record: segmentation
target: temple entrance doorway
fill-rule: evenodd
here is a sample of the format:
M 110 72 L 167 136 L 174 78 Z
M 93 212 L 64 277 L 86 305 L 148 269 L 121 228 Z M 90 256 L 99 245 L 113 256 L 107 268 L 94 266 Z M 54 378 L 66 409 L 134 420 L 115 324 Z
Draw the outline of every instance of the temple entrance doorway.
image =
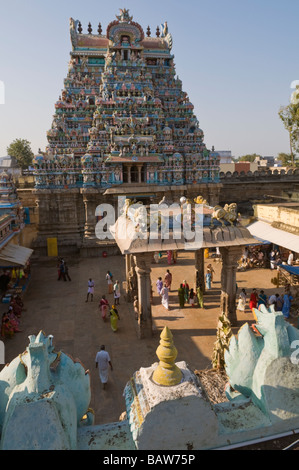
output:
M 129 178 L 128 176 L 129 172 L 129 168 L 125 165 L 123 165 L 123 183 L 127 183 L 129 182 Z
M 138 167 L 135 165 L 133 165 L 131 169 L 131 182 L 133 183 L 137 183 L 139 182 L 139 178 L 138 175 L 139 177 Z

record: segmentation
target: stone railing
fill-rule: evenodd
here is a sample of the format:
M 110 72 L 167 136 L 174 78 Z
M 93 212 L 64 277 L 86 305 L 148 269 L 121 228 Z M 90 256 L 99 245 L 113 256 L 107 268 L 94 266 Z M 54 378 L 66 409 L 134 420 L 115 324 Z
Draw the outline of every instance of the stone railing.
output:
M 230 172 L 220 172 L 220 181 L 223 183 L 227 183 L 232 181 L 237 182 L 251 181 L 258 180 L 269 180 L 269 182 L 274 180 L 280 180 L 284 181 L 289 180 L 297 180 L 299 183 L 299 168 L 294 169 L 284 170 L 279 171 L 278 169 L 273 170 L 262 170 L 251 172 L 252 171 L 244 172 L 246 171 L 236 172 L 238 171 Z

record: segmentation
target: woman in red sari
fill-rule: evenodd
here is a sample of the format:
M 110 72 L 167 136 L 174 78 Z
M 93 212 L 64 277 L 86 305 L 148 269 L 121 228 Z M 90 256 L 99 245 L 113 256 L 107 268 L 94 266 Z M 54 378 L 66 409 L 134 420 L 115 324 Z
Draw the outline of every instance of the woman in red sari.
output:
M 109 306 L 109 302 L 108 301 L 105 297 L 105 295 L 103 295 L 100 301 L 100 305 L 99 306 L 101 309 L 102 318 L 105 323 L 106 320 L 107 310 Z
M 256 289 L 253 289 L 252 294 L 251 292 L 249 306 L 251 310 L 252 310 L 252 309 L 257 307 L 258 297 L 258 295 Z

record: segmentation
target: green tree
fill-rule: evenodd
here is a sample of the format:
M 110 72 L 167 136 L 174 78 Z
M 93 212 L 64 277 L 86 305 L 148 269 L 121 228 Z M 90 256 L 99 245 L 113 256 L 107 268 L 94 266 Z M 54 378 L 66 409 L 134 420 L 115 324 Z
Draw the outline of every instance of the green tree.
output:
M 253 154 L 249 154 L 239 157 L 239 161 L 241 161 L 254 162 L 256 158 L 262 158 L 261 156 L 255 153 Z
M 291 153 L 284 153 L 282 152 L 277 155 L 277 160 L 281 161 L 283 167 L 284 166 L 291 166 L 293 161 Z
M 33 160 L 34 154 L 31 149 L 29 140 L 23 139 L 15 139 L 7 148 L 7 152 L 9 156 L 14 157 L 17 161 L 19 166 L 23 169 L 28 168 L 29 165 L 31 165 Z
M 278 114 L 283 123 L 285 128 L 289 134 L 290 151 L 291 159 L 291 165 L 294 166 L 294 151 L 296 154 L 299 150 L 299 103 L 295 104 L 291 103 L 287 106 L 281 107 Z

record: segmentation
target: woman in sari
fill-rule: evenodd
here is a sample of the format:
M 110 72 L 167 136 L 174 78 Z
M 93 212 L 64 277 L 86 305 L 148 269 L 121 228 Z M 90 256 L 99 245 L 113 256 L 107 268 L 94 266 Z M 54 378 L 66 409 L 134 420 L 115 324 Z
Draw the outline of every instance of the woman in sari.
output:
M 203 303 L 203 293 L 201 285 L 199 285 L 196 290 L 197 295 L 198 305 L 200 308 L 204 308 Z
M 164 286 L 161 292 L 162 298 L 162 304 L 168 311 L 169 309 L 169 300 L 168 296 L 169 292 L 169 289 L 165 283 Z
M 172 276 L 172 275 L 168 269 L 167 270 L 164 278 L 164 282 L 169 290 L 169 291 L 171 290 Z
M 113 287 L 112 274 L 108 271 L 106 275 L 106 278 L 108 286 L 108 293 L 111 294 L 113 293 Z
M 185 300 L 185 302 L 188 303 L 189 299 L 189 286 L 187 282 L 186 281 L 185 279 L 183 285 Z
M 191 288 L 189 296 L 189 303 L 192 307 L 194 304 L 194 300 L 195 294 L 193 288 Z
M 246 303 L 246 293 L 245 289 L 242 289 L 241 293 L 239 295 L 239 301 L 237 307 L 238 310 L 241 311 L 245 311 Z
M 249 306 L 251 310 L 254 308 L 256 308 L 258 300 L 258 297 L 256 289 L 253 289 L 252 294 L 251 292 Z
M 212 274 L 209 270 L 206 274 L 206 288 L 207 290 L 211 289 L 211 284 Z
M 184 291 L 183 284 L 180 284 L 180 289 L 179 287 L 178 292 L 179 302 L 180 308 L 184 308 L 185 300 L 185 293 Z
M 101 310 L 102 318 L 104 322 L 106 321 L 107 311 L 109 304 L 108 300 L 105 297 L 105 295 L 103 295 L 100 301 L 100 305 L 99 306 Z
M 161 295 L 161 293 L 163 286 L 163 282 L 161 277 L 159 277 L 156 283 L 157 291 L 158 294 Z
M 260 305 L 264 305 L 267 306 L 267 297 L 264 292 L 264 290 L 261 290 L 258 296 L 258 302 L 257 306 L 259 309 Z
M 113 304 L 112 307 L 110 311 L 110 321 L 111 327 L 113 332 L 116 332 L 118 328 L 118 320 L 120 320 L 120 318 L 117 310 Z

